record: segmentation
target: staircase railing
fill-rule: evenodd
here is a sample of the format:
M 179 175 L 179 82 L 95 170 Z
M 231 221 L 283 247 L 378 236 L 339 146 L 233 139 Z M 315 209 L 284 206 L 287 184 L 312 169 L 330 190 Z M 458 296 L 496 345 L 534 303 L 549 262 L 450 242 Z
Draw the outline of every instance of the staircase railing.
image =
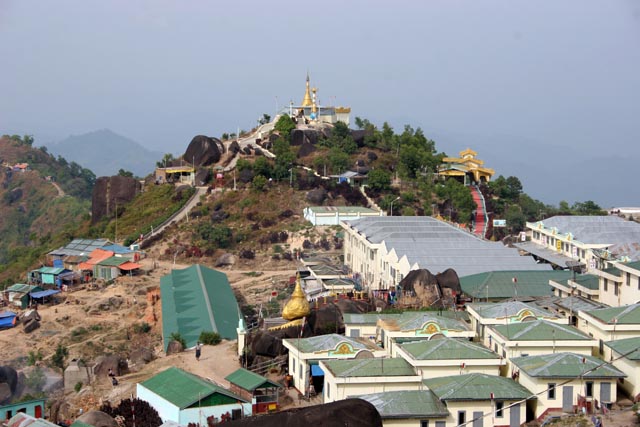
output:
M 482 210 L 484 218 L 484 226 L 482 230 L 482 234 L 481 235 L 484 240 L 485 237 L 486 229 L 488 225 L 488 220 L 489 220 L 486 207 L 485 199 L 477 183 L 474 187 L 478 194 L 482 205 Z

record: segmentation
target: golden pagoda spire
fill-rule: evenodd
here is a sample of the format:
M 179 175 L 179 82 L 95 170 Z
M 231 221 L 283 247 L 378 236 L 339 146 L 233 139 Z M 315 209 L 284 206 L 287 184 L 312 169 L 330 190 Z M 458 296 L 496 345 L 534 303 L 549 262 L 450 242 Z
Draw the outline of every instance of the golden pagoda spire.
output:
M 292 320 L 299 319 L 309 314 L 311 310 L 305 294 L 301 286 L 301 280 L 299 272 L 297 275 L 295 287 L 290 299 L 283 308 L 282 317 L 287 320 Z
M 302 107 L 308 107 L 312 106 L 313 103 L 311 98 L 310 89 L 310 83 L 309 74 L 307 71 L 306 84 L 306 89 L 303 101 L 302 102 Z

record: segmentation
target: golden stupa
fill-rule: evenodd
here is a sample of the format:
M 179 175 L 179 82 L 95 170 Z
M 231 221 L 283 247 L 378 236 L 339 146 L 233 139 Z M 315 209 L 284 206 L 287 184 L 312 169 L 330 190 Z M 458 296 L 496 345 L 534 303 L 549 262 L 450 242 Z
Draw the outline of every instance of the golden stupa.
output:
M 301 106 L 304 107 L 310 107 L 314 104 L 313 103 L 310 92 L 310 85 L 309 76 L 307 72 L 306 85 L 306 89 L 303 100 Z
M 285 320 L 293 321 L 304 317 L 310 314 L 311 310 L 305 294 L 301 286 L 301 279 L 299 273 L 297 275 L 295 287 L 290 299 L 285 305 L 283 309 L 282 316 Z

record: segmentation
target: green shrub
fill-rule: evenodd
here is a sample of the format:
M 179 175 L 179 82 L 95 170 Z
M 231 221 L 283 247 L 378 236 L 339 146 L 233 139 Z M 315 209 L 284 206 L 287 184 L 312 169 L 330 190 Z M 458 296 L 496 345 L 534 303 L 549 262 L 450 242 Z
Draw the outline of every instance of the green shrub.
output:
M 133 325 L 133 331 L 138 334 L 148 333 L 151 329 L 151 326 L 146 322 L 140 322 L 142 323 L 137 323 Z
M 74 389 L 76 392 L 76 393 L 80 392 L 83 386 L 83 383 L 80 381 L 75 384 Z
M 204 344 L 209 345 L 216 345 L 220 343 L 221 341 L 221 337 L 217 332 L 202 331 L 199 337 L 199 341 Z
M 68 355 L 68 349 L 64 346 L 62 344 L 58 344 L 58 345 L 54 354 L 51 359 L 53 365 L 61 369 L 64 369 L 64 365 L 65 359 Z
M 179 332 L 172 332 L 170 336 L 170 340 L 180 342 L 184 350 L 186 347 L 186 342 Z
M 41 361 L 43 359 L 43 355 L 40 349 L 36 352 L 32 351 L 29 351 L 27 359 L 27 366 L 31 366 L 35 365 L 37 361 Z

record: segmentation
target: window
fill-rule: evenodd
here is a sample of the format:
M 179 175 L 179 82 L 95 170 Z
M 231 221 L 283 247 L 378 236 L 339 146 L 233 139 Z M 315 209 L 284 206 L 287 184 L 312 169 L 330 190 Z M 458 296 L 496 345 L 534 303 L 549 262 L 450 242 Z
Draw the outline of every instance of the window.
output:
M 330 391 L 331 387 L 329 385 L 328 387 L 326 387 L 327 393 L 327 397 L 329 400 L 330 396 Z
M 614 283 L 614 295 L 618 296 L 619 294 L 619 287 L 618 283 Z
M 627 272 L 626 275 L 626 282 L 627 286 L 630 286 L 631 282 L 631 276 L 629 272 Z
M 603 288 L 606 293 L 608 290 L 608 281 L 605 277 L 603 280 Z
M 498 418 L 502 418 L 504 416 L 504 412 L 503 410 L 504 406 L 504 402 L 500 401 L 496 401 L 496 412 L 495 416 Z
M 465 424 L 466 422 L 466 411 L 458 411 L 458 425 Z
M 593 397 L 593 387 L 594 383 L 592 381 L 588 381 L 587 383 L 586 381 L 586 389 L 585 391 L 586 397 L 590 398 Z
M 547 399 L 550 400 L 555 400 L 556 398 L 556 384 L 554 383 L 550 383 L 548 384 L 547 393 Z
M 295 370 L 296 366 L 296 359 L 294 358 L 292 358 L 292 372 L 295 373 L 296 369 Z
M 600 339 L 599 342 L 599 351 L 600 355 L 603 355 L 604 353 L 604 344 L 602 339 Z
M 429 421 L 427 420 L 421 420 L 420 423 L 420 427 L 429 427 Z

